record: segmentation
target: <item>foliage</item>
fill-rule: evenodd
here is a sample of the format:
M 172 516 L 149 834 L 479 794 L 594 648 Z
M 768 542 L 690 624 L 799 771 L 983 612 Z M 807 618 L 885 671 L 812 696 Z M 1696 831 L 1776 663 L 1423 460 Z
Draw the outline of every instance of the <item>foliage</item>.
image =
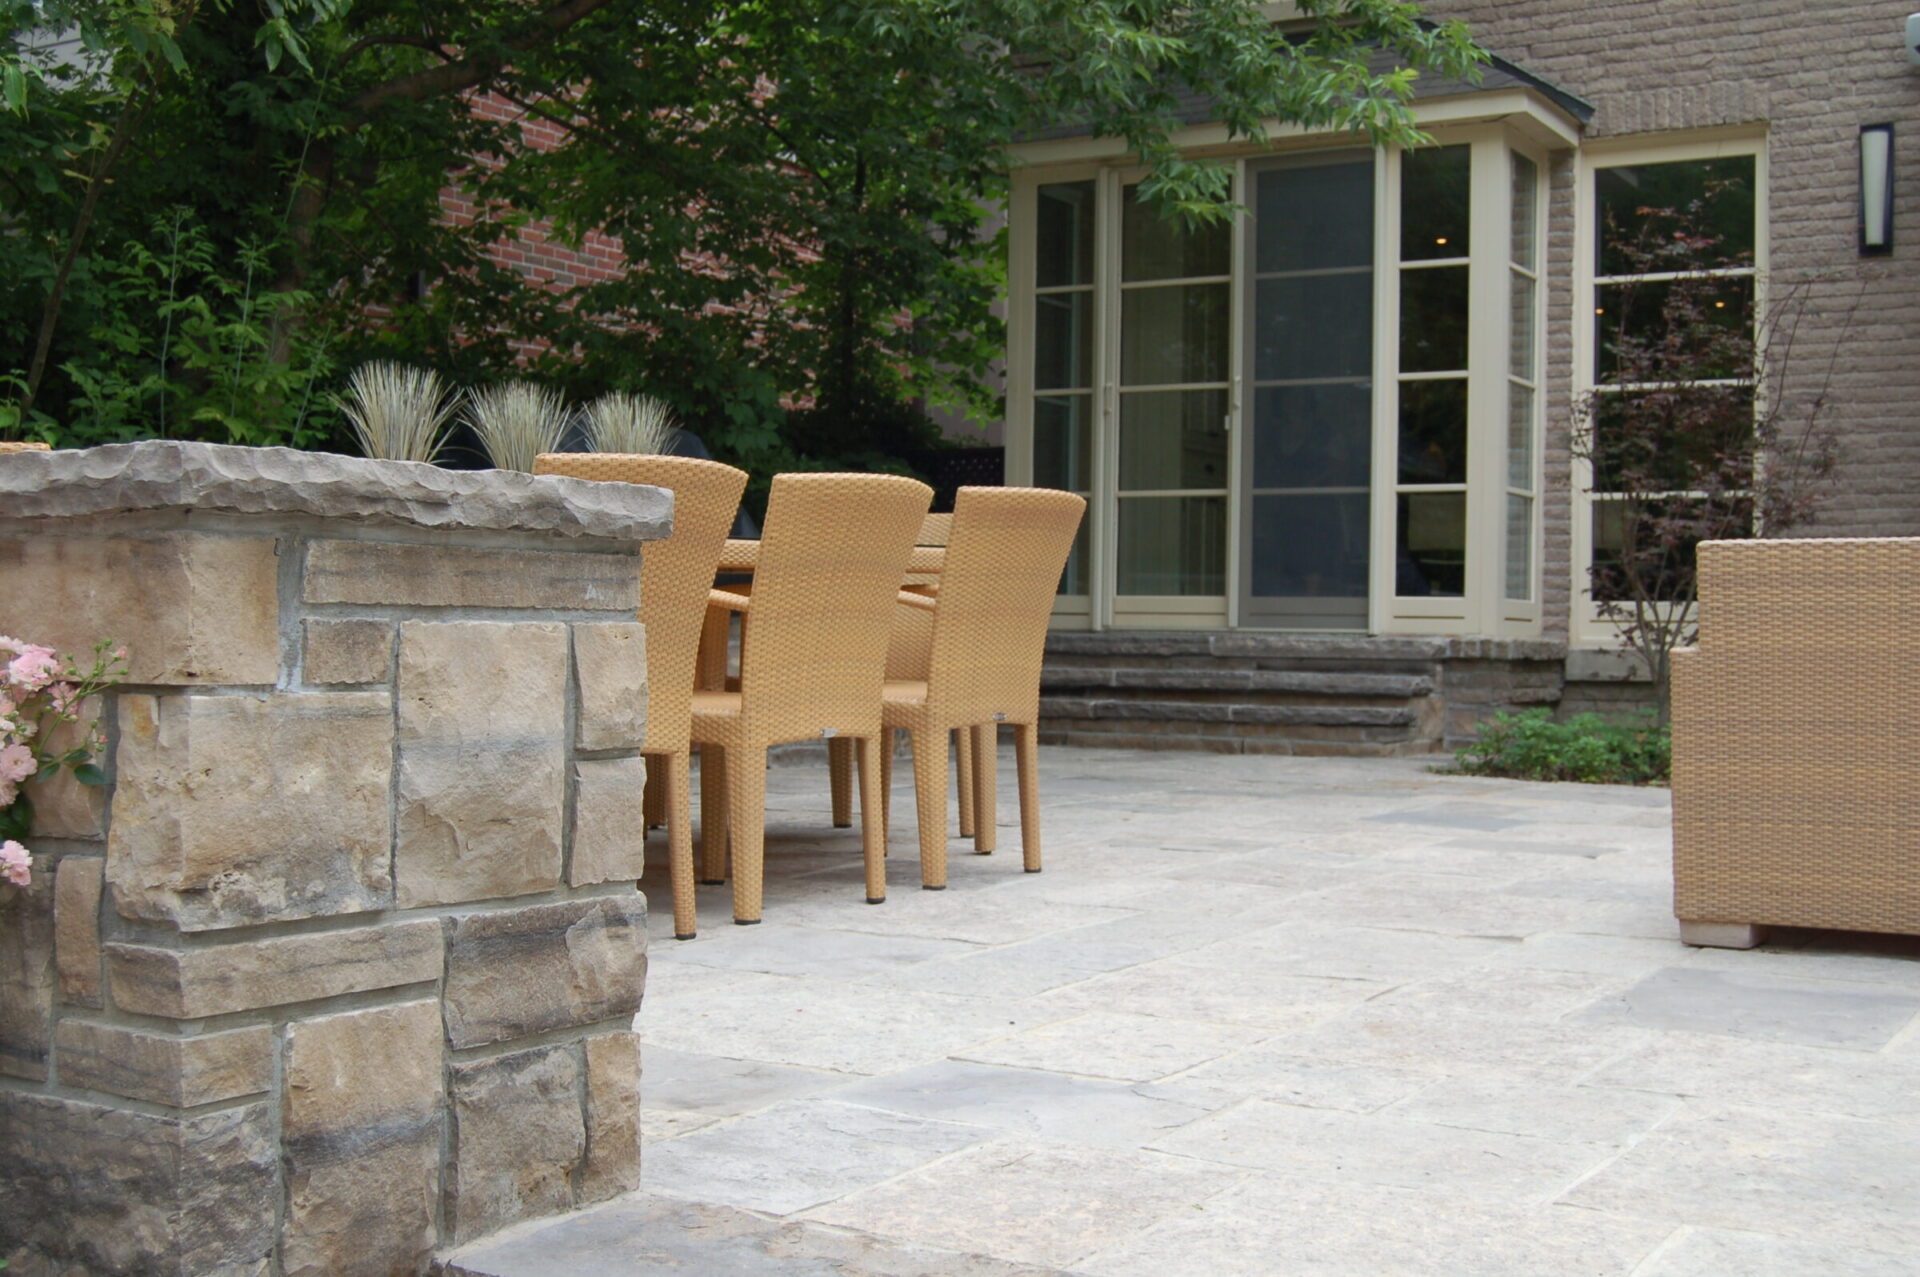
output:
M 1647 785 L 1668 783 L 1670 773 L 1670 740 L 1667 727 L 1646 718 L 1630 723 L 1609 722 L 1590 712 L 1559 723 L 1543 708 L 1500 714 L 1482 726 L 1477 739 L 1456 751 L 1457 770 L 1468 774 L 1545 781 Z
M 459 391 L 449 391 L 437 373 L 387 361 L 373 361 L 357 367 L 349 377 L 347 395 L 335 399 L 366 457 L 431 463 L 446 444 L 451 420 L 462 402 Z
M 1146 193 L 1169 216 L 1201 221 L 1230 215 L 1224 166 L 1181 158 L 1171 143 L 1185 92 L 1209 93 L 1234 134 L 1258 139 L 1274 118 L 1403 142 L 1418 138 L 1405 106 L 1416 74 L 1471 75 L 1482 57 L 1457 24 L 1427 25 L 1401 0 L 1303 0 L 1314 23 L 1277 35 L 1252 0 L 732 0 L 481 0 L 454 6 L 419 0 L 0 0 L 0 85 L 18 107 L 0 145 L 10 229 L 0 248 L 0 368 L 33 429 L 67 443 L 93 440 L 101 397 L 65 370 L 84 367 L 111 295 L 85 244 L 137 241 L 151 209 L 187 205 L 222 263 L 254 244 L 271 270 L 255 297 L 273 299 L 268 355 L 291 361 L 302 339 L 347 366 L 378 357 L 423 365 L 468 385 L 521 371 L 586 400 L 613 389 L 657 394 L 717 455 L 755 469 L 893 454 L 905 404 L 920 400 L 994 413 L 981 375 L 1005 343 L 991 304 L 1005 292 L 1004 240 L 980 229 L 1007 189 L 1010 140 L 1070 120 L 1126 141 L 1151 171 Z M 492 254 L 526 227 L 568 247 L 607 234 L 633 266 L 617 280 L 532 285 Z M 28 26 L 75 22 L 96 70 L 51 72 L 22 52 Z M 783 432 L 797 406 L 841 422 L 831 453 L 796 445 Z M 268 395 L 282 433 L 316 428 L 285 395 Z M 146 359 L 160 346 L 157 320 L 126 341 Z M 216 432 L 223 424 L 168 412 L 176 428 Z M 451 177 L 469 203 L 451 217 L 442 195 Z M 37 372 L 33 352 L 43 331 L 54 353 Z
M 86 666 L 72 656 L 62 657 L 48 648 L 0 636 L 0 660 L 7 662 L 0 672 L 0 837 L 6 840 L 0 854 L 5 880 L 15 886 L 28 886 L 31 855 L 16 841 L 29 835 L 34 811 L 24 787 L 29 780 L 45 780 L 65 767 L 83 785 L 103 785 L 107 779 L 93 760 L 105 744 L 97 722 L 85 740 L 55 742 L 58 729 L 80 723 L 86 701 L 123 680 L 127 674 L 126 653 L 108 639 L 96 644 Z
M 1842 325 L 1809 375 L 1802 333 L 1813 285 L 1771 281 L 1774 293 L 1761 314 L 1754 311 L 1745 272 L 1753 263 L 1716 225 L 1715 186 L 1680 207 L 1639 207 L 1631 234 L 1609 224 L 1610 271 L 1631 279 L 1610 288 L 1600 339 L 1603 385 L 1577 403 L 1571 451 L 1592 466 L 1597 546 L 1589 577 L 1600 615 L 1617 625 L 1622 645 L 1650 672 L 1661 722 L 1668 713 L 1671 652 L 1698 639 L 1696 548 L 1701 541 L 1784 534 L 1813 516 L 1837 463 L 1837 431 L 1828 390 L 1851 310 L 1842 303 Z

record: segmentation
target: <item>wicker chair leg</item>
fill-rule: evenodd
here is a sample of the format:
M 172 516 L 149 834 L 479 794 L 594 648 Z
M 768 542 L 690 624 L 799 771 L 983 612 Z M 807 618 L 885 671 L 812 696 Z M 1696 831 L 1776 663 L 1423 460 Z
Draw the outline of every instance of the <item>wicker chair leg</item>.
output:
M 746 925 L 760 922 L 762 911 L 766 767 L 764 751 L 729 751 L 727 762 L 726 804 L 733 855 L 733 908 L 735 924 Z
M 644 828 L 648 830 L 664 827 L 667 823 L 668 800 L 663 767 L 649 765 L 643 793 L 643 812 Z
M 697 931 L 697 910 L 694 872 L 690 790 L 690 759 L 687 753 L 660 755 L 659 779 L 668 830 L 670 876 L 672 887 L 675 939 L 686 940 L 694 938 Z
M 971 737 L 973 744 L 971 751 L 974 776 L 975 812 L 975 849 L 980 854 L 990 854 L 997 849 L 997 729 L 992 723 L 964 729 L 962 735 Z
M 923 889 L 942 890 L 946 887 L 948 736 L 945 728 L 914 730 L 912 742 Z
M 890 829 L 890 810 L 894 764 L 894 749 L 896 742 L 894 728 L 882 728 L 879 745 L 880 792 L 880 806 L 883 830 Z
M 1037 770 L 1037 724 L 1023 723 L 1015 726 L 1015 745 L 1022 833 L 1023 862 L 1026 872 L 1036 873 L 1042 870 L 1042 856 Z
M 852 823 L 853 755 L 854 738 L 836 737 L 828 741 L 828 755 L 830 778 L 832 826 L 836 828 L 850 828 Z
M 955 730 L 955 766 L 958 796 L 958 833 L 963 838 L 973 838 L 976 832 L 976 801 L 973 740 L 968 728 L 963 727 Z
M 887 729 L 883 729 L 879 740 L 858 739 L 856 752 L 859 774 L 860 804 L 867 904 L 881 904 L 886 898 L 885 861 L 887 833 L 885 804 L 881 800 L 881 742 L 892 735 Z
M 701 840 L 702 844 L 701 883 L 716 885 L 726 881 L 729 814 L 727 792 L 728 757 L 720 747 L 704 743 L 701 747 Z

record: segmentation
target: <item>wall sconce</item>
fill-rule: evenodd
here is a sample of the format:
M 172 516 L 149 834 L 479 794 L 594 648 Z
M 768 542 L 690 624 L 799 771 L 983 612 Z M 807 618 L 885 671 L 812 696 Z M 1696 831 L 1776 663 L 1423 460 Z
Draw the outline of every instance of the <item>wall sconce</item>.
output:
M 1860 135 L 1860 230 L 1859 251 L 1862 256 L 1887 255 L 1892 251 L 1893 194 L 1892 171 L 1894 126 L 1890 123 L 1861 126 Z

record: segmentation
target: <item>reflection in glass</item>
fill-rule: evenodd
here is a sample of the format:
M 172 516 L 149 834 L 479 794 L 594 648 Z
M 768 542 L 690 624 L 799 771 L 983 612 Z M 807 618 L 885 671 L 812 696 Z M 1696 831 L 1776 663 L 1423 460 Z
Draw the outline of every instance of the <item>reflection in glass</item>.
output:
M 1254 376 L 1260 380 L 1317 379 L 1366 376 L 1371 372 L 1372 336 L 1372 276 L 1370 272 L 1262 280 L 1255 284 Z
M 1255 597 L 1366 598 L 1370 500 L 1365 492 L 1348 494 L 1253 496 L 1251 512 L 1252 542 L 1250 591 Z
M 1463 371 L 1467 368 L 1468 266 L 1405 270 L 1401 271 L 1400 364 L 1401 371 Z
M 1397 499 L 1396 594 L 1403 596 L 1463 596 L 1465 591 L 1465 493 L 1402 493 Z
M 1120 379 L 1122 385 L 1142 385 L 1224 381 L 1227 375 L 1229 286 L 1222 284 L 1164 286 L 1129 290 L 1122 294 Z
M 1094 242 L 1094 182 L 1079 182 L 1044 185 L 1038 188 L 1036 239 L 1036 283 L 1038 287 L 1092 284 L 1093 278 Z
M 1371 471 L 1371 385 L 1359 383 L 1261 387 L 1255 390 L 1253 424 L 1254 488 L 1307 488 L 1367 486 Z
M 1707 269 L 1751 264 L 1755 245 L 1755 156 L 1745 156 L 1602 168 L 1595 174 L 1598 273 L 1603 276 L 1619 274 L 1631 269 L 1619 246 L 1633 243 L 1659 213 L 1683 212 L 1697 202 L 1703 208 L 1706 229 L 1719 240 L 1709 257 L 1695 265 Z
M 1090 442 L 1092 397 L 1090 393 L 1037 396 L 1034 402 L 1034 442 L 1033 477 L 1035 485 L 1085 493 L 1091 489 Z
M 1407 261 L 1467 257 L 1470 208 L 1470 147 L 1462 145 L 1409 151 L 1402 155 L 1402 218 L 1401 259 Z
M 1530 271 L 1535 270 L 1536 236 L 1536 216 L 1538 193 L 1537 166 L 1528 158 L 1518 153 L 1512 153 L 1512 192 L 1510 261 Z
M 1535 379 L 1535 301 L 1537 289 L 1535 279 L 1516 271 L 1510 271 L 1510 302 L 1509 371 L 1511 375 L 1530 381 Z
M 1258 214 L 1255 236 L 1255 271 L 1263 273 L 1371 265 L 1373 254 L 1373 160 L 1367 158 L 1348 163 L 1268 169 L 1255 177 Z
M 1508 428 L 1508 486 L 1531 491 L 1533 487 L 1533 427 L 1535 390 L 1509 381 Z
M 1127 186 L 1122 195 L 1122 280 L 1127 282 L 1223 275 L 1229 272 L 1230 252 L 1230 224 L 1225 221 L 1189 230 L 1166 218 L 1140 198 L 1137 186 Z
M 1510 600 L 1525 601 L 1531 599 L 1531 550 L 1532 546 L 1531 523 L 1532 497 L 1509 493 L 1506 500 L 1505 557 L 1505 597 Z
M 1036 323 L 1034 369 L 1034 387 L 1040 390 L 1084 388 L 1092 385 L 1093 313 L 1091 292 L 1062 293 L 1036 296 Z
M 1714 486 L 1722 485 L 1730 477 L 1725 458 L 1751 459 L 1755 445 L 1752 388 L 1746 385 L 1680 385 L 1652 391 L 1609 393 L 1595 396 L 1590 447 L 1594 492 L 1646 492 L 1685 491 L 1702 487 L 1704 476 L 1715 475 Z
M 1467 382 L 1463 377 L 1443 380 L 1402 382 L 1399 388 L 1399 482 L 1405 484 L 1462 483 L 1466 481 L 1467 449 Z
M 1064 568 L 1057 595 L 1084 595 L 1089 593 L 1088 576 L 1088 541 L 1089 531 L 1087 521 L 1083 518 Z
M 1122 491 L 1226 487 L 1227 456 L 1227 392 L 1223 390 L 1132 392 L 1121 395 L 1119 435 L 1119 487 Z
M 1592 502 L 1593 572 L 1589 585 L 1594 599 L 1619 602 L 1633 597 L 1621 565 L 1627 547 L 1635 546 L 1634 574 L 1653 599 L 1669 600 L 1682 597 L 1691 576 L 1700 535 L 1686 535 L 1687 527 L 1710 528 L 1715 539 L 1737 539 L 1752 535 L 1752 504 L 1746 497 L 1673 497 L 1658 501 L 1599 499 Z
M 1224 594 L 1225 526 L 1225 499 L 1221 497 L 1122 498 L 1118 504 L 1117 592 L 1122 595 L 1176 596 L 1203 596 Z
M 1633 346 L 1626 353 L 1629 375 L 1638 377 L 1655 370 L 1665 378 L 1704 379 L 1751 376 L 1752 340 L 1737 335 L 1751 323 L 1753 278 L 1745 277 L 1695 277 L 1666 281 L 1639 281 L 1601 286 L 1595 289 L 1595 347 L 1599 378 L 1616 379 L 1621 372 L 1623 342 Z

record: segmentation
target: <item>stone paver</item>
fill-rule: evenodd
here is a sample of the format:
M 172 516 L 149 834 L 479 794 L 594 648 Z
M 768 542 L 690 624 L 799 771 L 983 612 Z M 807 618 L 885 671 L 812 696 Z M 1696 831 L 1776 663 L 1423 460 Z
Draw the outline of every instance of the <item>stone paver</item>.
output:
M 948 892 L 920 892 L 908 768 L 897 770 L 888 903 L 862 903 L 857 830 L 830 830 L 824 767 L 777 766 L 770 775 L 765 924 L 732 928 L 726 888 L 701 888 L 701 937 L 677 944 L 657 909 L 642 1033 L 643 1191 L 593 1211 L 474 1247 L 449 1263 L 453 1277 L 646 1272 L 929 1277 L 1576 1273 L 1647 1277 L 1920 1271 L 1920 940 L 1788 932 L 1750 953 L 1685 949 L 1670 914 L 1666 792 L 1445 777 L 1427 760 L 1319 760 L 1054 749 L 1042 752 L 1048 871 L 1021 874 L 1014 780 L 1003 756 L 1000 852 L 981 857 L 954 837 Z M 663 850 L 654 836 L 644 889 L 665 898 Z

